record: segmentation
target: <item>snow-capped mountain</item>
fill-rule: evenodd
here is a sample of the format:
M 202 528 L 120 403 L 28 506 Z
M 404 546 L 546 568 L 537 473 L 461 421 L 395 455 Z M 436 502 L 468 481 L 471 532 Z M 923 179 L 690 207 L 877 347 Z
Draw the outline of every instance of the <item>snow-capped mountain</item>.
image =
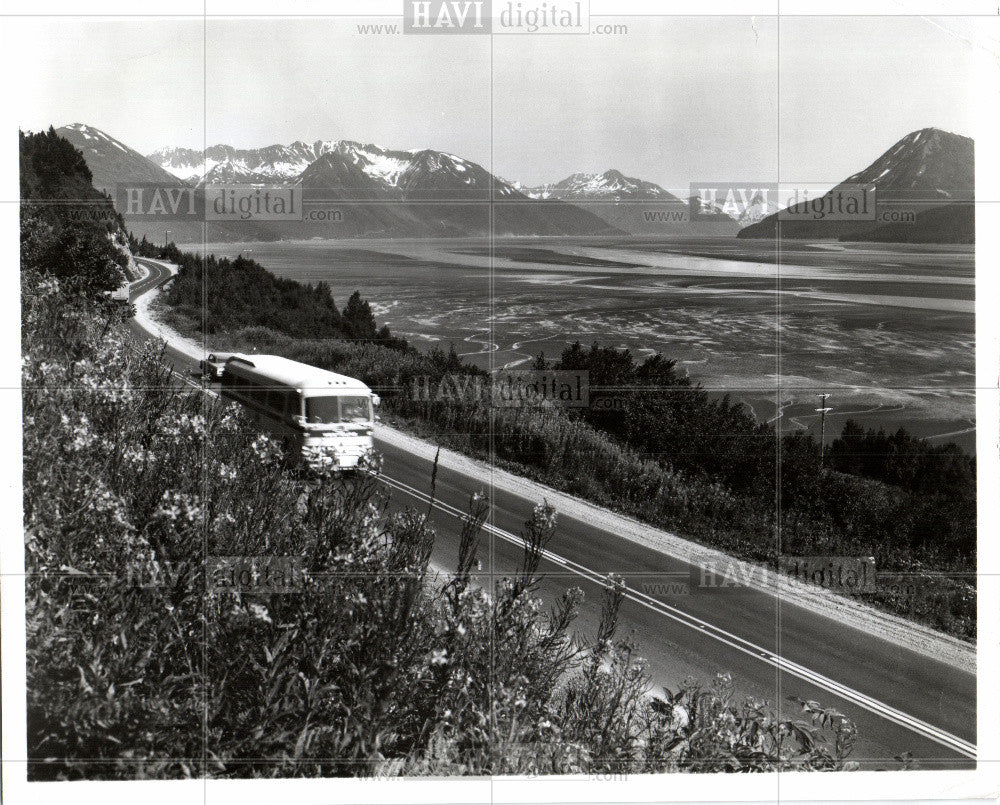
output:
M 349 141 L 340 141 L 324 147 L 325 152 L 300 175 L 305 198 L 334 204 L 353 205 L 350 223 L 351 234 L 366 236 L 387 235 L 428 236 L 488 235 L 570 235 L 622 234 L 620 230 L 588 211 L 559 201 L 532 199 L 517 191 L 512 184 L 494 176 L 479 164 L 449 153 L 427 149 L 400 151 Z
M 741 196 L 727 196 L 725 201 L 720 201 L 718 197 L 713 201 L 698 195 L 690 196 L 686 202 L 692 216 L 712 216 L 717 218 L 735 222 L 743 226 L 748 226 L 761 220 L 767 216 L 780 210 L 780 205 L 775 202 L 770 194 L 758 190 L 745 205 Z
M 781 208 L 779 204 L 772 200 L 757 197 L 741 215 L 738 221 L 743 225 L 748 225 L 754 222 L 761 220 L 768 215 L 778 212 Z
M 242 150 L 221 144 L 202 151 L 175 147 L 154 152 L 152 161 L 99 130 L 78 123 L 61 131 L 83 152 L 98 185 L 113 191 L 115 184 L 154 183 L 174 190 L 182 184 L 195 185 L 194 208 L 206 209 L 208 186 L 219 184 L 301 184 L 305 206 L 321 207 L 321 217 L 285 222 L 269 219 L 238 221 L 210 221 L 210 236 L 219 240 L 239 240 L 297 238 L 462 236 L 496 234 L 537 235 L 615 235 L 623 232 L 588 211 L 554 200 L 532 200 L 476 163 L 453 154 L 429 149 L 395 150 L 348 140 L 304 142 Z M 125 211 L 126 220 L 135 233 L 164 238 L 167 227 L 177 243 L 203 238 L 202 223 L 130 215 Z
M 577 172 L 558 182 L 535 186 L 526 186 L 516 182 L 509 183 L 514 189 L 530 198 L 560 200 L 577 205 L 617 228 L 633 234 L 671 236 L 732 236 L 739 228 L 728 216 L 722 221 L 692 221 L 689 216 L 689 206 L 679 198 L 655 183 L 628 176 L 613 168 L 601 173 Z
M 205 173 L 217 164 L 218 160 L 213 160 L 207 156 L 206 152 L 196 149 L 181 147 L 165 147 L 147 155 L 147 159 L 155 163 L 180 180 L 193 185 L 201 181 Z
M 311 175 L 314 183 L 321 182 L 330 187 L 338 186 L 360 190 L 385 191 L 397 187 L 401 176 L 411 162 L 412 152 L 387 149 L 374 144 L 365 145 L 349 140 L 335 141 L 319 141 L 314 146 L 315 168 Z
M 213 184 L 287 184 L 297 182 L 307 168 L 325 157 L 326 184 L 335 183 L 338 175 L 355 190 L 397 188 L 408 194 L 437 193 L 443 189 L 486 188 L 492 186 L 496 197 L 517 196 L 517 192 L 509 183 L 493 178 L 479 165 L 454 155 L 429 149 L 396 150 L 349 140 L 320 140 L 310 144 L 300 141 L 287 145 L 274 145 L 257 149 L 240 149 L 220 144 L 201 151 L 188 148 L 163 148 L 149 155 L 149 159 L 182 180 L 196 185 Z
M 907 134 L 862 171 L 855 173 L 828 191 L 824 198 L 835 197 L 839 191 L 866 184 L 874 187 L 877 211 L 912 211 L 916 213 L 916 221 L 887 225 L 877 220 L 811 220 L 805 202 L 791 206 L 788 211 L 771 215 L 739 232 L 741 238 L 775 238 L 780 233 L 781 238 L 836 238 L 844 240 L 878 240 L 902 242 L 972 242 L 974 238 L 974 142 L 971 138 L 934 128 L 925 128 Z
M 407 199 L 426 198 L 444 198 L 467 199 L 474 197 L 488 198 L 491 190 L 494 198 L 525 199 L 510 184 L 493 176 L 480 165 L 452 154 L 429 149 L 391 150 L 376 145 L 344 140 L 335 142 L 320 142 L 315 145 L 319 156 L 300 177 L 305 187 L 324 188 L 345 191 L 368 191 L 380 193 L 387 197 Z
M 752 198 L 750 202 L 740 213 L 735 220 L 742 226 L 749 226 L 762 220 L 769 215 L 776 213 L 782 208 L 772 199 L 763 194 L 759 193 Z
M 601 173 L 574 173 L 557 183 L 531 187 L 523 186 L 519 183 L 512 183 L 513 188 L 532 198 L 555 198 L 565 200 L 587 200 L 614 201 L 647 199 L 661 201 L 680 201 L 676 197 L 654 183 L 639 179 L 625 176 L 619 170 L 611 169 Z
M 81 151 L 93 175 L 94 186 L 108 193 L 113 193 L 116 185 L 130 183 L 148 183 L 176 185 L 175 177 L 139 153 L 99 129 L 80 123 L 76 123 L 57 129 L 57 133 L 68 140 Z

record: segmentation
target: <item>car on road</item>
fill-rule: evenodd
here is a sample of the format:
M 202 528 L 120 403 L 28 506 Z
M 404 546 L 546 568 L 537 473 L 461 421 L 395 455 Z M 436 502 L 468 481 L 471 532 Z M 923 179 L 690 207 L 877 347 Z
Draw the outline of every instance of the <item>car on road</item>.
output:
M 219 381 L 223 375 L 226 362 L 236 353 L 218 352 L 209 353 L 200 363 L 201 375 L 211 381 Z

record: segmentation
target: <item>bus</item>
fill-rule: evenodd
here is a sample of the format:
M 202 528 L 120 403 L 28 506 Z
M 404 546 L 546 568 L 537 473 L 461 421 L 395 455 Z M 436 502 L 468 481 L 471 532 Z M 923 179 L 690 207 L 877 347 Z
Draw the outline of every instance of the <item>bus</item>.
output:
M 111 301 L 128 303 L 130 300 L 130 290 L 131 282 L 126 278 L 117 288 L 111 291 L 106 291 L 105 294 Z
M 380 403 L 379 397 L 362 381 L 278 356 L 233 354 L 226 361 L 221 377 L 222 396 L 241 404 L 260 426 L 277 438 L 296 461 L 312 469 L 342 473 L 357 470 L 360 459 L 373 449 L 374 410 Z

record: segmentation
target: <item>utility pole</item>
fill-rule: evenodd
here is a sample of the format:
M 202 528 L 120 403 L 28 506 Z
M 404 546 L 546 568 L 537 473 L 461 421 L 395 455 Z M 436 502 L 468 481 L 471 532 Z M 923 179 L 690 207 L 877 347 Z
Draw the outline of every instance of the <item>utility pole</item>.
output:
M 827 398 L 831 395 L 824 393 L 816 396 L 820 397 L 821 407 L 815 410 L 821 414 L 821 428 L 820 451 L 820 468 L 823 468 L 825 453 L 825 422 L 826 414 L 834 409 L 826 406 Z
M 168 247 L 169 237 L 171 230 L 166 230 L 165 233 L 165 241 L 164 246 L 165 250 Z

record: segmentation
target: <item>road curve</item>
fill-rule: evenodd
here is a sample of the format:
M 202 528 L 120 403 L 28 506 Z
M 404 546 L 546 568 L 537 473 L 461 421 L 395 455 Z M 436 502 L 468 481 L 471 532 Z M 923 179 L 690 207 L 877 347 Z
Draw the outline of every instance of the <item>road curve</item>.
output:
M 976 676 L 757 590 L 745 588 L 715 592 L 694 587 L 685 595 L 673 583 L 689 579 L 692 566 L 587 522 L 563 515 L 543 564 L 539 594 L 550 600 L 572 585 L 582 587 L 586 596 L 576 627 L 593 635 L 600 615 L 602 578 L 612 571 L 623 576 L 630 592 L 619 619 L 619 635 L 632 633 L 640 655 L 648 659 L 655 682 L 676 688 L 687 675 L 707 681 L 719 673 L 730 672 L 739 693 L 767 700 L 790 716 L 798 709 L 787 697 L 794 696 L 836 708 L 856 721 L 860 736 L 852 758 L 866 767 L 893 767 L 893 757 L 909 751 L 924 769 L 973 768 L 976 738 Z M 516 537 L 537 501 L 495 488 L 482 489 L 482 484 L 441 466 L 437 472 L 432 520 L 438 535 L 432 559 L 437 566 L 451 568 L 457 555 L 458 513 L 466 510 L 471 493 L 482 490 L 490 495 L 492 512 L 480 554 L 485 577 L 508 574 L 521 560 Z M 377 441 L 394 506 L 414 506 L 426 512 L 432 465 L 425 459 L 383 441 Z M 170 273 L 157 263 L 144 261 L 152 273 L 132 286 L 131 301 L 168 280 Z M 166 354 L 178 370 L 197 369 L 193 358 L 168 346 Z M 135 320 L 130 325 L 140 335 L 149 336 Z

